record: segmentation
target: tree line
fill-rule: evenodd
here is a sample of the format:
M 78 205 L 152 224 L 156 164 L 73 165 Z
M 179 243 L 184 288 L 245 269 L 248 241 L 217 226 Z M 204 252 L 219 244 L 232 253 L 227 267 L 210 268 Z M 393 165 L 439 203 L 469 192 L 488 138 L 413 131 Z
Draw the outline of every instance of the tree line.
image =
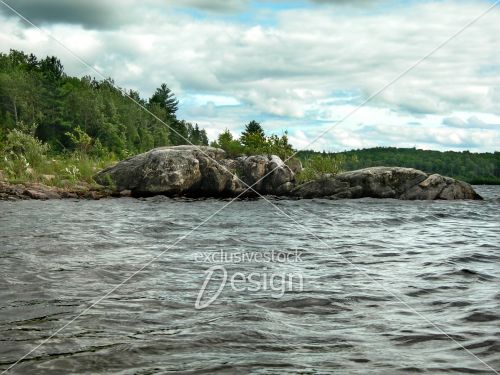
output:
M 376 166 L 399 166 L 419 169 L 429 173 L 437 173 L 459 179 L 474 184 L 500 184 L 500 152 L 486 153 L 474 153 L 467 151 L 458 152 L 452 151 L 443 152 L 410 148 L 378 147 L 366 149 L 354 150 L 336 153 L 321 153 L 313 151 L 302 151 L 297 154 L 304 161 L 316 155 L 328 156 L 342 158 L 342 170 L 352 170 Z
M 0 142 L 6 137 L 8 132 L 14 129 L 26 129 L 56 152 L 71 151 L 81 146 L 77 141 L 88 141 L 89 151 L 97 153 L 111 153 L 119 158 L 146 151 L 155 147 L 192 143 L 196 145 L 208 145 L 208 138 L 206 132 L 198 126 L 177 118 L 178 100 L 166 84 L 161 84 L 149 99 L 143 99 L 137 91 L 129 90 L 124 93 L 115 86 L 112 79 L 100 80 L 87 76 L 80 78 L 72 77 L 66 74 L 63 66 L 57 57 L 51 56 L 41 59 L 34 55 L 12 49 L 8 54 L 0 53 Z M 130 100 L 131 97 L 168 125 L 167 127 Z

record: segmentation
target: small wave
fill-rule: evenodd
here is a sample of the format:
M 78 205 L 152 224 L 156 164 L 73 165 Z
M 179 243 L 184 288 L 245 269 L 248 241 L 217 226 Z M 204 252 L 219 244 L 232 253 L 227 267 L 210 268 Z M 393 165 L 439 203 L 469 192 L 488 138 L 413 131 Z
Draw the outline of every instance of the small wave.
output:
M 336 300 L 328 299 L 330 298 L 306 297 L 301 297 L 303 298 L 284 299 L 268 302 L 264 304 L 269 307 L 281 309 L 285 309 L 289 308 L 296 309 L 312 308 L 321 307 L 327 307 L 331 308 L 335 310 L 352 310 L 345 306 L 338 304 Z
M 457 341 L 465 340 L 463 336 L 455 334 L 454 335 L 450 335 L 435 333 L 437 334 L 423 334 L 403 335 L 396 337 L 392 337 L 391 340 L 397 342 L 401 345 L 412 345 L 424 342 L 433 341 L 437 340 L 440 341 L 446 341 L 450 340 L 450 337 Z
M 489 322 L 493 321 L 500 320 L 500 316 L 498 314 L 482 312 L 475 312 L 463 318 L 462 320 L 470 322 Z
M 439 288 L 423 288 L 405 294 L 410 297 L 417 297 L 419 296 L 431 294 L 439 292 Z
M 466 345 L 464 347 L 470 350 L 477 349 L 482 349 L 481 354 L 484 356 L 491 355 L 495 355 L 499 353 L 500 351 L 500 341 L 493 339 L 487 339 Z
M 490 281 L 495 279 L 495 276 L 493 276 L 483 273 L 466 268 L 462 268 L 462 269 L 452 271 L 447 274 L 450 275 L 456 275 L 466 277 L 474 278 L 478 279 L 482 281 Z
M 474 252 L 474 253 L 467 255 L 451 257 L 450 260 L 451 262 L 462 263 L 480 262 L 487 263 L 500 260 L 500 256 L 495 254 L 493 254 Z M 489 247 L 491 246 L 485 245 L 481 245 L 485 247 Z

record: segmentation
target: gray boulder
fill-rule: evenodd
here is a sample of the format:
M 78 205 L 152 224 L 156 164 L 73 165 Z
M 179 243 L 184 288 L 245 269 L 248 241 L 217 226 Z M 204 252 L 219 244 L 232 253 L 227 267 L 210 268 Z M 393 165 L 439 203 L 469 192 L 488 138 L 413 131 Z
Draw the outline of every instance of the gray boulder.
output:
M 339 174 L 335 176 L 325 176 L 317 180 L 305 183 L 293 189 L 290 195 L 301 198 L 309 198 L 326 197 L 331 199 L 372 197 L 377 198 L 390 198 L 410 200 L 459 199 L 482 199 L 469 184 L 447 177 L 436 174 L 429 175 L 417 169 L 396 167 L 372 167 Z
M 294 174 L 288 166 L 276 155 L 254 155 L 256 156 L 238 157 L 233 165 L 233 169 L 241 180 L 244 181 L 243 188 L 250 186 L 261 194 L 283 195 L 290 192 L 294 186 Z
M 260 194 L 284 195 L 290 192 L 293 187 L 294 174 L 278 156 L 260 156 L 240 157 L 236 159 L 227 159 L 223 150 L 211 147 L 183 146 L 175 146 L 158 148 L 122 161 L 111 167 L 104 169 L 95 176 L 95 180 L 102 185 L 111 186 L 118 191 L 130 190 L 134 196 L 143 196 L 159 194 L 174 196 L 180 195 L 193 196 L 236 196 L 245 191 L 248 185 L 254 185 L 253 189 Z M 255 192 L 249 191 L 244 195 L 255 195 Z
M 224 155 L 223 151 L 215 148 L 205 147 L 201 149 L 187 146 L 157 148 L 122 161 L 111 167 L 105 169 L 97 174 L 95 180 L 102 185 L 111 186 L 118 191 L 129 190 L 135 195 L 153 195 L 157 194 L 176 195 L 190 195 L 205 189 L 207 194 L 214 194 L 221 193 L 232 185 L 232 178 L 230 174 L 219 170 L 220 166 L 212 160 L 220 160 Z

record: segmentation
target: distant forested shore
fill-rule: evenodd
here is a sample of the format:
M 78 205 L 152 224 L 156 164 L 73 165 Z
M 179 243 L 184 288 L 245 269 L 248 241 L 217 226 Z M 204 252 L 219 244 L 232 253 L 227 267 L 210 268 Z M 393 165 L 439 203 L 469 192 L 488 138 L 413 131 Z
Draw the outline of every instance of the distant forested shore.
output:
M 429 173 L 436 173 L 462 180 L 472 184 L 500 184 L 500 152 L 488 153 L 475 153 L 467 151 L 458 152 L 454 151 L 436 151 L 411 148 L 378 147 L 334 153 L 324 153 L 312 151 L 300 151 L 298 155 L 300 159 L 305 160 L 318 155 L 343 158 L 343 170 L 352 170 L 375 166 L 398 166 L 419 169 Z

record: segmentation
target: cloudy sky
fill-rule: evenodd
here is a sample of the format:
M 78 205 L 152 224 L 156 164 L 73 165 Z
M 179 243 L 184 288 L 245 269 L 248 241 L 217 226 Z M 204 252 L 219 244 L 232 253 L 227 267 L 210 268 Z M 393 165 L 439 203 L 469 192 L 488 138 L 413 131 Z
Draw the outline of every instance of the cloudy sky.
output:
M 211 139 L 226 128 L 237 134 L 250 119 L 259 120 L 268 133 L 282 134 L 287 129 L 294 147 L 302 148 L 327 129 L 334 127 L 309 148 L 332 151 L 377 146 L 417 147 L 426 149 L 488 151 L 500 150 L 500 4 L 448 44 L 345 121 L 338 122 L 374 93 L 490 7 L 495 2 L 486 0 L 402 1 L 378 0 L 140 0 L 1 0 L 0 5 L 0 51 L 7 52 L 11 47 L 40 55 L 57 55 L 62 61 L 69 75 L 97 75 L 43 33 L 22 21 L 1 2 L 6 2 L 42 29 L 47 31 L 105 76 L 113 77 L 119 86 L 138 90 L 146 98 L 164 81 L 170 86 L 181 101 L 179 117 L 199 124 L 206 128 Z

